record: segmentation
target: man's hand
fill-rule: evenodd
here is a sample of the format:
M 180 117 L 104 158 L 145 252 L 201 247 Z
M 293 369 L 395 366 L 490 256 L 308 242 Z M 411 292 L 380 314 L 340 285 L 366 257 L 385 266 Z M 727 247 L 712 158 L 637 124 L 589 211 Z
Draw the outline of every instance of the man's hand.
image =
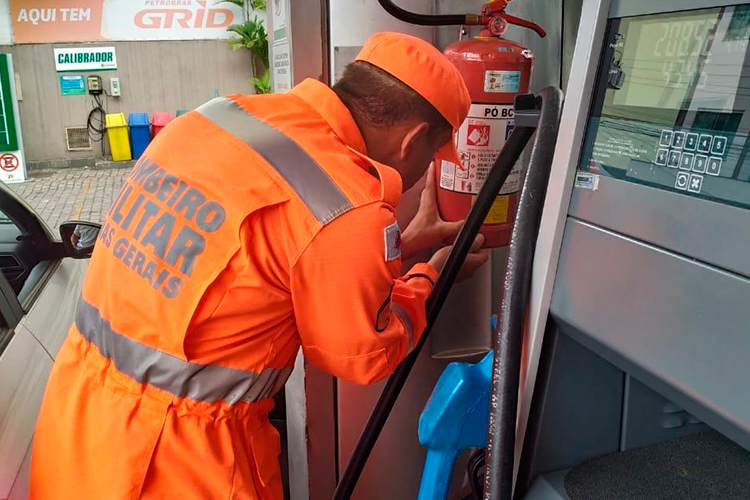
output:
M 439 245 L 445 241 L 456 236 L 464 221 L 448 222 L 442 220 L 438 212 L 435 173 L 435 166 L 433 162 L 428 170 L 425 182 L 425 187 L 421 195 L 419 210 L 402 234 L 402 256 L 405 261 L 422 252 Z
M 475 271 L 485 263 L 486 263 L 489 257 L 489 249 L 481 249 L 485 239 L 483 235 L 478 234 L 474 241 L 461 269 L 456 280 L 458 282 L 464 281 L 473 275 Z M 449 246 L 437 250 L 429 262 L 439 273 L 444 265 L 453 246 Z

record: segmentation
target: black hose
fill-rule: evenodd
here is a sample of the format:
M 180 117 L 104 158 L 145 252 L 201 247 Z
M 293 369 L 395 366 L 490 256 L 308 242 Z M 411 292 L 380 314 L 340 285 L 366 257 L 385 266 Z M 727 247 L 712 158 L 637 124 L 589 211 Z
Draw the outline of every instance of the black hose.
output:
M 89 114 L 87 120 L 87 128 L 89 136 L 92 141 L 101 143 L 102 153 L 103 157 L 105 153 L 104 144 L 104 138 L 106 135 L 106 111 L 99 95 L 93 94 L 95 102 L 92 109 Z
M 531 268 L 547 186 L 559 128 L 562 99 L 562 93 L 558 88 L 548 87 L 539 93 L 542 103 L 539 126 L 533 146 L 529 165 L 522 189 L 508 252 L 506 269 L 502 288 L 504 292 L 501 307 L 499 330 L 494 340 L 494 353 L 486 461 L 484 500 L 511 500 L 512 490 L 516 424 L 524 322 L 531 275 Z
M 419 341 L 413 350 L 403 361 L 388 380 L 365 426 L 333 496 L 333 500 L 346 500 L 350 499 L 369 456 L 422 348 L 425 343 L 475 238 L 489 211 L 498 193 L 535 130 L 533 127 L 517 126 L 513 131 L 498 156 L 456 240 L 431 294 L 426 302 L 427 325 Z
M 469 15 L 432 15 L 418 14 L 407 11 L 399 7 L 391 0 L 379 0 L 380 5 L 391 15 L 400 20 L 411 24 L 427 26 L 440 26 L 453 25 L 476 24 L 476 22 L 472 22 L 468 19 Z

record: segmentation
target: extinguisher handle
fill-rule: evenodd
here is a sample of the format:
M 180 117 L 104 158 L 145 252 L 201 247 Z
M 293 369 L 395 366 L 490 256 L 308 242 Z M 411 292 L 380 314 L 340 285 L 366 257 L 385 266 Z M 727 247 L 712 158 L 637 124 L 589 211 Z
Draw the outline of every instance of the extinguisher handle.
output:
M 540 37 L 545 38 L 546 36 L 546 31 L 539 25 L 530 21 L 508 14 L 504 12 L 500 15 L 507 23 L 527 28 L 532 30 L 537 33 Z

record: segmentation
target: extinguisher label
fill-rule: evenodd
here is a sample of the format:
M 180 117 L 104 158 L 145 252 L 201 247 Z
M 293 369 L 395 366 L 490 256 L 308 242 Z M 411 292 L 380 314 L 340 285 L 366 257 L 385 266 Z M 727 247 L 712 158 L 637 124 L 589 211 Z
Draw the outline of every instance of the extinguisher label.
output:
M 521 76 L 521 72 L 517 71 L 501 71 L 487 70 L 485 73 L 484 88 L 484 92 L 491 93 L 518 93 L 520 89 Z
M 488 175 L 501 149 L 514 127 L 513 118 L 514 114 L 513 105 L 472 104 L 468 116 L 459 129 L 456 138 L 458 151 L 462 161 L 461 167 L 445 160 L 441 162 L 440 188 L 456 192 L 471 194 L 478 194 Z M 518 191 L 521 174 L 521 163 L 519 160 L 512 170 L 499 194 L 509 194 Z

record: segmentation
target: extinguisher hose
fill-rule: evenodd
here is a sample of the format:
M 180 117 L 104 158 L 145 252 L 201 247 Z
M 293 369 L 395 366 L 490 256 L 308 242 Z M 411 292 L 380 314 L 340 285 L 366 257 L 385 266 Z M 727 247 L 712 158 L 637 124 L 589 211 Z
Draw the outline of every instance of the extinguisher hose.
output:
M 380 5 L 391 15 L 400 20 L 411 24 L 427 26 L 436 26 L 459 25 L 478 24 L 479 16 L 467 14 L 455 15 L 427 15 L 410 12 L 398 6 L 391 0 L 379 0 Z
M 534 132 L 535 126 L 516 126 L 498 156 L 457 238 L 426 304 L 427 325 L 419 341 L 413 350 L 402 362 L 388 380 L 362 432 L 333 496 L 333 500 L 350 500 L 358 480 L 371 452 L 433 326 L 470 249 L 498 193 Z
M 542 103 L 538 128 L 527 173 L 523 185 L 509 247 L 502 289 L 504 293 L 501 305 L 500 320 L 493 344 L 494 356 L 490 400 L 494 403 L 490 406 L 484 492 L 484 500 L 511 500 L 515 449 L 515 439 L 524 321 L 531 278 L 532 263 L 559 126 L 562 101 L 562 93 L 557 87 L 547 87 L 539 93 Z

